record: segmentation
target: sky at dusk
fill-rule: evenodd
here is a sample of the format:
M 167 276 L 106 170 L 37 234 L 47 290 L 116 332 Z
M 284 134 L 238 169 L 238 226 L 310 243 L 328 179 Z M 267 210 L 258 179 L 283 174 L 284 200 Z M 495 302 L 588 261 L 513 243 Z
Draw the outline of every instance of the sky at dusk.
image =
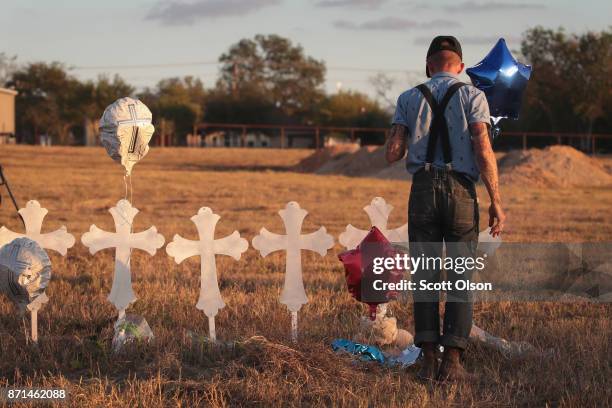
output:
M 70 67 L 73 74 L 81 79 L 96 78 L 99 74 L 119 75 L 138 88 L 153 86 L 162 78 L 188 75 L 199 77 L 207 87 L 213 86 L 218 72 L 217 58 L 241 38 L 250 38 L 257 34 L 278 34 L 302 45 L 306 54 L 325 61 L 328 69 L 326 87 L 330 93 L 339 88 L 360 90 L 372 95 L 373 89 L 369 79 L 380 70 L 396 80 L 396 93 L 424 79 L 424 58 L 430 39 L 439 34 L 455 35 L 462 42 L 466 66 L 473 65 L 483 58 L 499 37 L 504 37 L 513 51 L 519 49 L 521 33 L 536 25 L 553 28 L 563 26 L 569 33 L 603 29 L 611 25 L 612 3 L 604 0 L 512 1 L 462 1 L 332 0 L 123 0 L 86 1 L 70 0 L 60 1 L 0 0 L 0 52 L 18 56 L 18 63 L 60 61 Z

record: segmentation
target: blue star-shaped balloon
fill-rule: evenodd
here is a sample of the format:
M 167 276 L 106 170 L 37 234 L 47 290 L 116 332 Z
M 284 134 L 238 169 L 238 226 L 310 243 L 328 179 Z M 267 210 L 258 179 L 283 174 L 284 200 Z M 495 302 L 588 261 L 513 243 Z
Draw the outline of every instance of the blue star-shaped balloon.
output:
M 466 70 L 474 86 L 481 90 L 485 93 L 489 106 L 491 116 L 495 122 L 502 118 L 518 119 L 523 93 L 531 74 L 531 67 L 517 62 L 508 49 L 505 41 L 502 37 L 484 59 L 474 66 Z

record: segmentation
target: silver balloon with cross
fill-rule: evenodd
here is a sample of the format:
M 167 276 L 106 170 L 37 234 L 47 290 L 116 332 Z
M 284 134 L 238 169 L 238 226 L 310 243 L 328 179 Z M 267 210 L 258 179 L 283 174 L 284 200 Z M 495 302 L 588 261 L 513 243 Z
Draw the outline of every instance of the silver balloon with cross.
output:
M 134 165 L 148 153 L 149 149 L 148 144 L 154 134 L 154 127 L 152 123 L 152 113 L 144 103 L 137 99 L 125 97 L 119 99 L 105 109 L 100 122 L 100 140 L 110 157 L 123 165 L 126 171 L 126 175 L 130 175 Z

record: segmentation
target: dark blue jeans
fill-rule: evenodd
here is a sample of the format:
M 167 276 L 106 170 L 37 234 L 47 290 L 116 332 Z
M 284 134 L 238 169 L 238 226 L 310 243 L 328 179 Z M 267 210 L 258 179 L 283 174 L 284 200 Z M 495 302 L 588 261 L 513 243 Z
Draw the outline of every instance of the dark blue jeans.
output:
M 450 171 L 433 168 L 428 171 L 422 170 L 414 174 L 409 201 L 409 226 L 410 256 L 439 259 L 474 257 L 477 245 L 479 217 L 477 196 L 474 183 L 463 175 Z M 465 289 L 461 290 L 454 287 L 458 280 L 471 280 L 472 273 L 469 269 L 460 274 L 451 269 L 445 270 L 434 262 L 429 268 L 420 268 L 411 278 L 418 288 L 423 281 L 427 284 L 440 282 L 443 273 L 447 274 L 444 280 L 452 284 L 451 290 L 446 290 L 446 301 L 443 325 L 441 331 L 439 308 L 440 290 L 417 290 L 413 292 L 414 302 L 415 343 L 420 346 L 424 341 L 462 349 L 466 347 L 472 324 L 473 303 L 471 291 Z M 446 258 L 443 258 L 443 240 L 446 245 Z

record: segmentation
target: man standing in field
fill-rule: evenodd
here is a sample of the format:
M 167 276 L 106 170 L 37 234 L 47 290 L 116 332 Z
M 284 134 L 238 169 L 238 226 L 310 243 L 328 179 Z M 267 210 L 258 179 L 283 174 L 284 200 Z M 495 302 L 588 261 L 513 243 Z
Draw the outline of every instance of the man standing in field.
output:
M 409 230 L 410 252 L 412 257 L 424 256 L 441 257 L 444 240 L 447 257 L 474 257 L 478 239 L 479 215 L 475 183 L 481 176 L 490 197 L 489 224 L 493 236 L 499 235 L 503 229 L 505 218 L 498 187 L 498 174 L 496 161 L 489 138 L 489 108 L 484 94 L 474 87 L 460 82 L 457 75 L 464 70 L 461 46 L 456 38 L 451 36 L 439 36 L 434 38 L 427 53 L 426 70 L 429 81 L 405 92 L 399 97 L 390 136 L 387 142 L 386 157 L 389 163 L 402 159 L 407 149 L 407 170 L 414 175 L 409 200 Z M 414 298 L 415 343 L 423 350 L 423 364 L 418 374 L 421 379 L 462 380 L 470 377 L 461 364 L 460 355 L 466 347 L 472 324 L 472 294 L 467 290 L 450 289 L 447 294 L 442 332 L 440 332 L 439 291 L 415 291 Z M 412 281 L 439 282 L 441 270 L 418 270 L 413 276 Z M 470 271 L 459 274 L 447 269 L 447 281 L 471 279 Z M 438 370 L 436 352 L 438 343 L 444 346 L 444 357 Z

